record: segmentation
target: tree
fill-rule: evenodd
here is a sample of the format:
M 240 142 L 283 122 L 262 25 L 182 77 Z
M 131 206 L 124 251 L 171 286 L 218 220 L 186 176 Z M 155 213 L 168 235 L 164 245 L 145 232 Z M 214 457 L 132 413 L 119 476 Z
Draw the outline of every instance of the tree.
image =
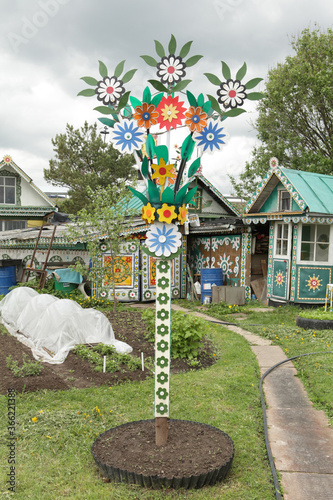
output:
M 87 274 L 88 279 L 100 287 L 105 281 L 113 288 L 114 308 L 116 312 L 116 297 L 115 290 L 116 282 L 115 269 L 116 259 L 120 252 L 122 243 L 124 242 L 123 231 L 130 222 L 131 211 L 128 207 L 128 203 L 131 197 L 130 192 L 123 181 L 117 186 L 98 187 L 94 192 L 90 187 L 87 187 L 87 192 L 89 197 L 94 197 L 94 202 L 89 211 L 85 208 L 79 211 L 75 220 L 75 226 L 69 226 L 69 231 L 68 236 L 69 240 L 78 239 L 83 239 L 87 244 L 92 264 L 88 272 L 81 264 L 77 264 L 75 269 L 83 274 Z M 101 258 L 101 253 L 106 251 L 101 249 L 101 240 L 103 240 L 103 244 L 110 254 L 110 258 L 109 265 L 105 265 Z
M 249 199 L 260 180 L 268 170 L 270 157 L 277 157 L 282 166 L 289 168 L 333 175 L 333 31 L 329 28 L 326 33 L 316 29 L 311 32 L 306 28 L 298 38 L 293 39 L 292 46 L 297 54 L 287 57 L 284 63 L 269 71 L 267 80 L 265 96 L 258 105 L 259 113 L 255 126 L 262 144 L 253 150 L 251 162 L 247 163 L 238 182 L 232 175 L 230 177 L 235 193 L 245 199 Z
M 76 213 L 85 206 L 89 212 L 94 200 L 94 191 L 99 187 L 118 186 L 125 180 L 131 179 L 136 171 L 132 168 L 134 161 L 131 155 L 123 155 L 110 144 L 104 142 L 97 130 L 97 124 L 90 125 L 86 121 L 82 128 L 75 130 L 73 126 L 67 124 L 65 134 L 58 134 L 52 141 L 56 158 L 49 161 L 50 169 L 44 169 L 44 178 L 51 184 L 68 188 L 69 199 L 64 204 L 63 209 L 70 213 Z

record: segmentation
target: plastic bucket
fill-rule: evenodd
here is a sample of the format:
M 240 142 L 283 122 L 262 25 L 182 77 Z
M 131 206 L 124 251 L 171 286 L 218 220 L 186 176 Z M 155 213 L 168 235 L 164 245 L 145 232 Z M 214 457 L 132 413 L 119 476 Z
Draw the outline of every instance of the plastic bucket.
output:
M 0 294 L 6 294 L 9 292 L 9 288 L 16 285 L 16 267 L 14 266 L 8 266 L 6 267 L 0 267 Z
M 201 302 L 204 303 L 211 302 L 212 298 L 212 286 L 219 286 L 223 285 L 223 274 L 221 268 L 214 268 L 210 269 L 206 268 L 201 270 Z

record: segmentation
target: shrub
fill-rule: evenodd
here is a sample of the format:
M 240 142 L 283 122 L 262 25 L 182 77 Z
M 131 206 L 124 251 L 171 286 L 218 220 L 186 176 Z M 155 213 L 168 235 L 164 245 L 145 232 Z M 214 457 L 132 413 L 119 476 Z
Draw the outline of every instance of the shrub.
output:
M 38 361 L 33 361 L 27 360 L 27 355 L 23 353 L 23 362 L 22 366 L 19 366 L 18 362 L 12 358 L 10 354 L 6 359 L 6 365 L 12 372 L 15 377 L 21 377 L 39 375 L 42 370 L 42 364 Z

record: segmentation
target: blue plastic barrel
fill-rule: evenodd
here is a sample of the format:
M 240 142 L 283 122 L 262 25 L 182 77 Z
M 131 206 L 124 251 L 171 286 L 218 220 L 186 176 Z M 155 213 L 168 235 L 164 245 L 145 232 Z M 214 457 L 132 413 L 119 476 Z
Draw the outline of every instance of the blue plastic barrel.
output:
M 203 268 L 201 271 L 201 302 L 204 303 L 205 301 L 205 297 L 208 297 L 207 301 L 211 302 L 212 298 L 212 286 L 214 285 L 219 286 L 223 285 L 223 274 L 221 268 Z
M 5 267 L 0 267 L 0 294 L 6 294 L 9 292 L 9 288 L 16 285 L 16 267 L 14 266 L 7 266 Z

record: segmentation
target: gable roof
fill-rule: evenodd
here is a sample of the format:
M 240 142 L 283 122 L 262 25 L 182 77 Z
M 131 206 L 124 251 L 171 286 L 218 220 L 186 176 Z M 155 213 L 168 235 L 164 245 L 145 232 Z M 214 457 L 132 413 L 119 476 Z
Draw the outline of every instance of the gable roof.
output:
M 32 189 L 40 195 L 47 203 L 53 210 L 56 206 L 56 204 L 49 198 L 33 183 L 32 178 L 27 175 L 12 159 L 9 155 L 5 155 L 3 159 L 0 163 L 0 170 L 7 166 L 8 167 L 9 166 L 21 177 L 30 185 Z
M 266 175 L 249 201 L 245 208 L 245 214 L 252 215 L 250 214 L 259 213 L 260 209 L 271 194 L 276 186 L 281 182 L 298 206 L 301 212 L 307 212 L 317 214 L 329 215 L 333 214 L 333 176 L 284 168 L 285 167 L 273 166 L 268 171 Z

